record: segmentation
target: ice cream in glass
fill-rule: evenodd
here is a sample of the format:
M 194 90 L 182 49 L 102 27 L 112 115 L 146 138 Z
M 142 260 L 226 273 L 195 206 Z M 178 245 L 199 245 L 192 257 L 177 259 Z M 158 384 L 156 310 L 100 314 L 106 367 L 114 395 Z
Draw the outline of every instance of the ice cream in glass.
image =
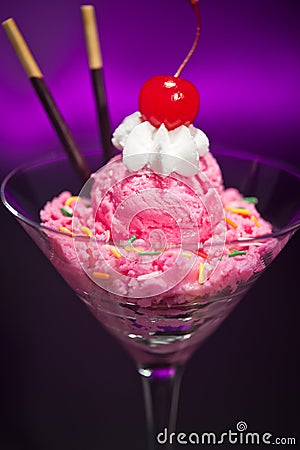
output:
M 155 449 L 157 433 L 168 427 L 169 432 L 174 431 L 180 377 L 185 364 L 196 348 L 214 331 L 273 260 L 299 226 L 299 203 L 296 199 L 295 187 L 300 185 L 299 177 L 269 162 L 245 155 L 226 153 L 214 155 L 205 132 L 193 125 L 201 102 L 196 86 L 180 76 L 187 59 L 174 75 L 158 75 L 147 80 L 141 88 L 138 101 L 139 110 L 128 115 L 113 133 L 112 143 L 120 152 L 103 167 L 97 168 L 97 155 L 86 156 L 93 173 L 83 186 L 76 181 L 66 159 L 58 158 L 16 170 L 2 184 L 2 200 L 32 237 L 62 276 L 95 316 L 125 347 L 134 359 L 144 385 L 150 448 Z M 282 183 L 291 187 L 286 195 L 290 206 L 282 213 L 273 207 L 277 187 Z M 272 190 L 265 192 L 260 181 L 267 174 L 274 180 Z M 157 395 L 162 392 L 165 396 L 164 407 L 157 403 Z M 189 1 L 199 16 L 197 1 Z M 199 23 L 195 43 L 199 36 Z M 39 196 L 32 195 L 38 190 Z

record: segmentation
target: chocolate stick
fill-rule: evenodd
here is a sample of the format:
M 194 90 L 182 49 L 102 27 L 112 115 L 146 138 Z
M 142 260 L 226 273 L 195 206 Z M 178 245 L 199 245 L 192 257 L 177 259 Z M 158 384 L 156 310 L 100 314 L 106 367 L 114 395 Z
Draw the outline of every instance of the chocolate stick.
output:
M 87 50 L 89 67 L 90 69 L 95 98 L 101 142 L 104 152 L 104 159 L 106 163 L 115 155 L 111 140 L 111 129 L 108 109 L 103 74 L 103 64 L 95 15 L 95 11 L 93 5 L 83 5 L 81 9 Z
M 72 164 L 84 183 L 90 177 L 90 171 L 85 160 L 80 152 L 69 129 L 60 112 L 45 82 L 41 71 L 31 53 L 14 20 L 11 18 L 3 22 L 2 24 L 7 35 L 10 40 L 12 45 L 24 68 L 26 73 L 32 84 L 53 126 L 56 131 L 61 142 Z

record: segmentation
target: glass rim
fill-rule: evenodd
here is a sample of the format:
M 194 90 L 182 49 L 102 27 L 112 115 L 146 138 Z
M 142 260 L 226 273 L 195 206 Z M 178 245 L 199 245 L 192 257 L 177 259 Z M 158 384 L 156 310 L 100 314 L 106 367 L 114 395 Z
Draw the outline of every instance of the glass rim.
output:
M 1 183 L 1 189 L 0 193 L 2 202 L 9 212 L 18 219 L 33 228 L 42 232 L 46 232 L 66 238 L 75 240 L 90 242 L 91 240 L 100 244 L 106 244 L 114 243 L 111 241 L 106 242 L 99 238 L 87 236 L 86 234 L 70 234 L 44 225 L 27 218 L 9 203 L 6 197 L 5 192 L 6 187 L 10 180 L 19 172 L 26 169 L 27 170 L 33 169 L 38 166 L 66 160 L 68 160 L 67 155 L 52 154 L 50 156 L 38 158 L 28 163 L 24 163 L 13 169 L 8 173 Z M 300 180 L 300 172 L 295 171 L 293 167 L 281 162 L 280 160 L 272 159 L 253 153 L 223 149 L 214 149 L 213 155 L 227 156 L 250 161 L 254 161 L 274 168 L 279 169 Z M 230 241 L 226 241 L 225 245 L 254 243 L 263 240 L 280 237 L 297 230 L 300 226 L 300 219 L 294 223 L 269 233 L 241 239 L 235 239 Z M 83 153 L 86 156 L 100 156 L 99 151 L 91 151 Z M 216 242 L 210 245 L 215 246 L 219 244 Z M 124 245 L 128 244 L 127 240 Z

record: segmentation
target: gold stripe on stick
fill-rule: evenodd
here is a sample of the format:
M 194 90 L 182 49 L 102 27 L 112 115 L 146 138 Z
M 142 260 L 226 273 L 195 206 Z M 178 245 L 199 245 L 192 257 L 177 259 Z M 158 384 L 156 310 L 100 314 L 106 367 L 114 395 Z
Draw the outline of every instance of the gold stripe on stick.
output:
M 20 61 L 24 68 L 26 73 L 29 78 L 34 77 L 39 78 L 43 78 L 43 75 L 36 62 L 22 35 L 13 18 L 9 18 L 2 23 L 2 25 L 16 53 Z
M 102 69 L 103 65 L 101 50 L 99 41 L 97 25 L 95 15 L 95 8 L 91 5 L 82 5 L 81 9 L 84 29 L 86 45 L 87 49 L 89 65 L 90 69 Z

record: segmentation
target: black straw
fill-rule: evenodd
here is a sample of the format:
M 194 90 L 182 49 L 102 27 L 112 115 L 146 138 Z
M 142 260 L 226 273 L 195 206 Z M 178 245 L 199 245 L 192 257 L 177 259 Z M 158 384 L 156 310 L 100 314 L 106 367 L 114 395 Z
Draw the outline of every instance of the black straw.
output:
M 114 148 L 111 142 L 111 128 L 108 110 L 105 89 L 103 73 L 103 69 L 91 69 L 91 74 L 94 92 L 97 112 L 98 124 L 100 132 L 101 141 L 104 152 L 104 158 L 106 164 L 115 154 Z
M 90 171 L 85 160 L 76 144 L 72 135 L 66 123 L 58 109 L 52 96 L 43 78 L 31 77 L 30 80 L 57 134 L 71 162 L 84 183 L 90 177 Z

